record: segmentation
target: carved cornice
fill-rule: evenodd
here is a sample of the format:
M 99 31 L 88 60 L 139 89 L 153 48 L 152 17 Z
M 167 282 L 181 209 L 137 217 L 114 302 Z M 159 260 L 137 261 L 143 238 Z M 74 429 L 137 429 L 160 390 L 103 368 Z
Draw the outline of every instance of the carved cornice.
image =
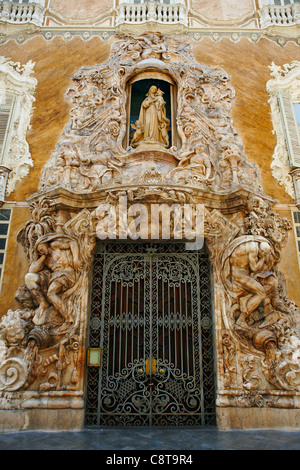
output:
M 129 201 L 136 190 L 143 194 L 138 198 L 139 202 L 149 203 L 154 202 L 161 204 L 166 202 L 172 204 L 177 201 L 174 195 L 168 201 L 167 196 L 168 191 L 175 191 L 179 193 L 188 195 L 186 202 L 190 199 L 199 204 L 204 204 L 207 208 L 212 210 L 216 209 L 225 214 L 232 214 L 245 209 L 251 196 L 261 197 L 272 204 L 272 199 L 266 196 L 262 196 L 254 193 L 250 189 L 241 188 L 225 193 L 208 192 L 204 189 L 198 189 L 184 185 L 177 185 L 171 184 L 167 185 L 147 184 L 138 184 L 129 186 L 122 185 L 112 186 L 93 192 L 74 192 L 62 187 L 53 188 L 53 189 L 34 194 L 28 198 L 28 204 L 39 204 L 42 200 L 46 199 L 50 201 L 55 210 L 67 210 L 73 212 L 77 212 L 85 208 L 92 210 L 104 202 L 109 194 L 123 195 L 127 195 Z M 151 196 L 155 194 L 155 199 Z
M 215 44 L 227 39 L 237 45 L 241 40 L 246 39 L 251 43 L 256 44 L 262 39 L 274 42 L 280 47 L 284 47 L 290 43 L 300 44 L 300 40 L 299 35 L 294 37 L 285 36 L 279 29 L 278 34 L 271 36 L 261 29 L 250 26 L 242 29 L 238 27 L 216 25 L 211 27 L 201 26 L 186 27 L 180 25 L 166 26 L 160 26 L 156 23 L 151 23 L 149 27 L 143 25 L 139 26 L 130 26 L 130 31 L 126 29 L 125 33 L 138 34 L 142 34 L 145 32 L 161 32 L 165 34 L 172 34 L 176 35 L 185 33 L 189 36 L 191 41 L 197 43 L 206 38 L 210 38 Z M 88 41 L 93 38 L 96 37 L 105 42 L 117 34 L 116 26 L 106 26 L 106 21 L 103 20 L 104 25 L 74 25 L 60 25 L 58 21 L 57 26 L 50 26 L 37 27 L 33 25 L 14 25 L 0 29 L 0 44 L 4 44 L 12 39 L 19 45 L 27 43 L 25 42 L 34 36 L 39 36 L 44 38 L 48 42 L 58 37 L 65 41 L 70 41 L 74 38 L 79 37 L 84 41 Z

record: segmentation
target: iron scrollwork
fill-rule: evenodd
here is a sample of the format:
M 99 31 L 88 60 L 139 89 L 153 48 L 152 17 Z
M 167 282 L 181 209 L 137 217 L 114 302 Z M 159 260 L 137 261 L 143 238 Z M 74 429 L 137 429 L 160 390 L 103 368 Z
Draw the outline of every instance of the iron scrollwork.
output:
M 177 243 L 162 253 L 146 245 L 127 245 L 121 255 L 118 247 L 111 244 L 95 255 L 94 278 L 99 288 L 93 294 L 98 300 L 102 295 L 103 303 L 93 303 L 90 322 L 90 344 L 94 346 L 101 344 L 103 348 L 102 369 L 97 372 L 89 368 L 87 403 L 87 424 L 118 425 L 175 425 L 214 424 L 214 394 L 209 391 L 214 388 L 212 354 L 211 321 L 208 260 L 204 253 L 187 253 Z M 102 279 L 103 293 L 97 280 L 98 272 Z M 97 323 L 103 325 L 101 330 L 94 330 L 92 326 Z

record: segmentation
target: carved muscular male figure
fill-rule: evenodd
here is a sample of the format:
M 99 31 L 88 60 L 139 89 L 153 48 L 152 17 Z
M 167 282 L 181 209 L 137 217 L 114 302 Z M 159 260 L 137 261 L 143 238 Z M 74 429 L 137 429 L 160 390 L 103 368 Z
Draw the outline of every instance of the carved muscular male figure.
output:
M 50 302 L 55 308 L 64 318 L 66 322 L 72 323 L 72 319 L 64 301 L 62 300 L 61 295 L 75 285 L 76 279 L 76 272 L 80 266 L 77 243 L 68 237 L 62 234 L 50 234 L 41 238 L 37 243 L 36 250 L 41 256 L 30 265 L 29 272 L 25 277 L 25 281 L 26 285 L 39 302 L 39 307 L 33 320 L 35 324 L 43 324 L 45 320 L 46 310 Z
M 240 244 L 236 244 L 228 257 L 230 269 L 231 287 L 238 300 L 241 314 L 236 324 L 240 326 L 247 326 L 245 320 L 264 300 L 264 307 L 266 312 L 267 305 L 271 302 L 268 296 L 277 286 L 278 282 L 275 275 L 270 270 L 274 263 L 274 253 L 269 243 L 261 237 L 250 237 L 245 236 L 240 238 Z

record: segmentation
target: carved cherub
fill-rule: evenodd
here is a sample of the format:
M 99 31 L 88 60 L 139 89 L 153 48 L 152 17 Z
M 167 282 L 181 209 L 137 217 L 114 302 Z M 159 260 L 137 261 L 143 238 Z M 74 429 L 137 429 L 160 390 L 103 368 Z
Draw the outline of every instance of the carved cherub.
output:
M 212 165 L 208 155 L 204 151 L 204 147 L 202 144 L 198 144 L 195 148 L 193 152 L 189 152 L 182 157 L 178 165 L 178 167 L 171 171 L 170 176 L 178 173 L 178 178 L 195 177 L 199 180 L 211 182 L 212 180 L 211 175 L 212 169 Z
M 166 47 L 162 38 L 155 34 L 154 34 L 150 36 L 145 36 L 143 37 L 145 44 L 144 49 L 141 55 L 142 60 L 145 60 L 151 58 L 160 59 L 162 58 L 162 54 L 166 52 Z
M 135 144 L 141 140 L 143 135 L 143 126 L 138 119 L 135 123 L 136 124 L 131 124 L 131 126 L 134 130 L 133 134 L 132 132 L 131 146 L 135 146 Z

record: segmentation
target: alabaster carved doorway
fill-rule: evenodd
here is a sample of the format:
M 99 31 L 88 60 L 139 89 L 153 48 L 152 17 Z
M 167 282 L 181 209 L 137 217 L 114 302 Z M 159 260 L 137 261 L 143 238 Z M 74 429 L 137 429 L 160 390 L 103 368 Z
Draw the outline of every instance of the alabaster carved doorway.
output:
M 17 239 L 24 248 L 28 270 L 15 296 L 19 306 L 1 317 L 0 405 L 3 422 L 15 421 L 17 415 L 22 417 L 21 429 L 37 429 L 37 410 L 47 413 L 50 425 L 56 428 L 63 419 L 66 427 L 82 427 L 84 405 L 87 425 L 197 425 L 213 423 L 215 410 L 212 330 L 215 332 L 217 375 L 217 419 L 219 427 L 298 426 L 300 403 L 300 366 L 299 307 L 288 297 L 284 275 L 280 269 L 281 252 L 287 242 L 292 225 L 272 208 L 276 202 L 263 191 L 259 168 L 247 159 L 242 140 L 235 129 L 231 112 L 235 91 L 225 70 L 219 67 L 198 63 L 193 56 L 191 38 L 147 34 L 140 36 L 118 36 L 112 40 L 110 56 L 105 63 L 81 68 L 74 76 L 72 85 L 65 94 L 71 106 L 70 117 L 41 175 L 38 192 L 28 199 L 32 216 L 18 233 Z M 200 252 L 185 252 L 181 244 L 151 245 L 118 243 L 102 244 L 95 256 L 91 309 L 89 305 L 89 279 L 97 239 L 136 240 L 133 227 L 143 227 L 140 233 L 142 240 L 182 240 L 183 229 L 197 227 L 197 205 L 204 206 L 203 231 L 214 273 L 214 330 L 212 326 L 208 265 Z M 170 83 L 171 114 L 168 114 L 168 88 L 161 90 L 159 81 L 149 95 L 153 81 L 140 94 L 146 116 L 137 121 L 134 142 L 128 142 L 131 88 L 137 82 L 150 79 L 161 80 Z M 165 216 L 170 215 L 170 223 L 161 224 L 161 228 L 170 228 L 168 236 L 152 235 L 152 225 L 158 229 L 160 222 L 151 209 L 161 205 Z M 86 367 L 86 346 L 102 350 L 101 366 Z M 185 221 L 186 205 L 195 211 Z M 171 142 L 166 140 L 168 125 L 171 129 Z M 133 116 L 141 115 L 141 102 Z M 137 205 L 143 215 L 137 217 Z
M 206 253 L 185 251 L 184 244 L 162 243 L 101 244 L 95 255 L 89 329 L 89 348 L 101 348 L 101 365 L 87 368 L 86 412 L 86 425 L 137 425 L 146 426 L 215 425 L 215 388 L 209 263 Z

